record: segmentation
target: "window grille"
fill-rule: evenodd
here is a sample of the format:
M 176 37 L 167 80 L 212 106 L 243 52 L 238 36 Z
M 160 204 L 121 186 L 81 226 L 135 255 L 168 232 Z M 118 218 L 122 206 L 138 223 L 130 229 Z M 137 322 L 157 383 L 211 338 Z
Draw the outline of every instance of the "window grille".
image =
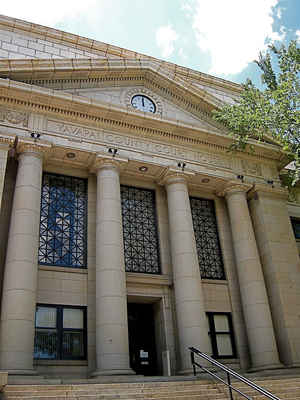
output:
M 152 190 L 136 188 L 121 185 L 121 195 L 122 211 L 125 266 L 127 272 L 133 272 L 159 274 L 160 270 L 159 244 L 158 239 L 155 200 L 155 192 Z
M 209 279 L 225 279 L 225 276 L 219 240 L 213 200 L 203 199 L 191 197 L 190 200 L 193 224 L 195 236 L 198 257 L 201 277 Z
M 86 258 L 86 242 L 87 220 L 87 184 L 85 179 L 46 173 L 43 176 L 41 202 L 40 233 L 39 258 L 39 263 L 45 265 L 49 265 L 82 268 L 86 268 L 87 263 Z

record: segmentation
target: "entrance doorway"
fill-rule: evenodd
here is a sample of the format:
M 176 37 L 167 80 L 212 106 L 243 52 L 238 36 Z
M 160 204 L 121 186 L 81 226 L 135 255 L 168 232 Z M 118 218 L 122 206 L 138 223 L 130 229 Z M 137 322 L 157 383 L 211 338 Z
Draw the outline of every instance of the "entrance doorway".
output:
M 155 337 L 154 315 L 153 304 L 146 304 L 128 303 L 128 318 L 129 340 L 130 362 L 131 368 L 139 375 L 157 375 L 157 363 Z

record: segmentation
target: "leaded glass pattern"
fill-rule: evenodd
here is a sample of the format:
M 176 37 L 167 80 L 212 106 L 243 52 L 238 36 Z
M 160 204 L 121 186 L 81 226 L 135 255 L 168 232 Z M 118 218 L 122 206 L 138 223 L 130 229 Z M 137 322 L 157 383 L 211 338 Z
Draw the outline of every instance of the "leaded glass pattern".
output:
M 214 204 L 212 200 L 196 198 L 191 197 L 190 200 L 193 224 L 199 263 L 201 277 L 211 279 L 225 279 L 225 276 L 222 257 L 218 235 Z
M 61 266 L 69 267 L 86 268 L 86 256 L 87 188 L 86 180 L 79 178 L 48 173 L 44 173 L 43 177 L 41 201 L 40 235 L 39 256 L 39 264 Z
M 160 274 L 160 264 L 156 214 L 155 201 L 155 192 L 151 190 L 125 186 L 121 185 L 121 192 L 122 213 L 123 227 L 124 248 L 125 262 L 125 267 L 127 272 L 132 272 Z

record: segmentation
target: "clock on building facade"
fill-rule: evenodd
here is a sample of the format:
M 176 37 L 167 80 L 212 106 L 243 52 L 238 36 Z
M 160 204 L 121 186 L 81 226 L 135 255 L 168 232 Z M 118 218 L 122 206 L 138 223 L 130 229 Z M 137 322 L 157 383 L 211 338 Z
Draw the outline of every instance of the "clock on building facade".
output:
M 156 107 L 154 102 L 148 97 L 144 95 L 139 94 L 134 96 L 133 96 L 131 100 L 131 105 L 135 108 L 139 110 L 144 112 L 148 112 L 155 113 L 156 111 Z

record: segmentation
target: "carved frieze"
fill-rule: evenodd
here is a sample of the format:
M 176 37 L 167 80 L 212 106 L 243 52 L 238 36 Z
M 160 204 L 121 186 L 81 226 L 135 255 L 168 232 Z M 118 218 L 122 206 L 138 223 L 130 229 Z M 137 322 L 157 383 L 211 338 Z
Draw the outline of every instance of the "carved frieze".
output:
M 261 166 L 257 163 L 252 162 L 248 160 L 242 160 L 242 164 L 245 175 L 251 175 L 258 176 L 262 176 L 262 171 Z
M 1 108 L 0 109 L 0 122 L 7 122 L 14 125 L 19 125 L 23 127 L 27 127 L 28 125 L 28 114 L 24 112 L 22 112 Z
M 157 143 L 144 139 L 139 139 L 135 137 L 130 137 L 113 133 L 107 132 L 103 130 L 96 130 L 49 120 L 48 123 L 48 132 L 58 133 L 64 136 L 72 137 L 78 140 L 90 140 L 111 145 L 112 144 L 139 151 L 155 154 L 168 156 L 182 160 L 193 161 L 208 164 L 212 166 L 220 168 L 231 169 L 231 162 L 228 157 L 204 152 L 191 150 L 180 147 L 179 146 Z

